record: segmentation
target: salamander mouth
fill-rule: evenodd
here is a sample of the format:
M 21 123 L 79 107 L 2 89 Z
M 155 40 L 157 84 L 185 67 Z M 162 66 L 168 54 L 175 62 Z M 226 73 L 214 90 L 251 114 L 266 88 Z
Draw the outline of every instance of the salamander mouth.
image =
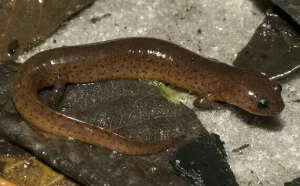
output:
M 275 116 L 279 114 L 283 111 L 284 107 L 284 103 L 282 102 L 281 104 L 277 104 L 275 108 L 274 105 L 270 105 L 270 107 L 266 109 L 262 110 L 257 108 L 258 109 L 251 109 L 253 108 L 245 109 L 246 110 L 251 113 L 256 115 L 263 116 Z

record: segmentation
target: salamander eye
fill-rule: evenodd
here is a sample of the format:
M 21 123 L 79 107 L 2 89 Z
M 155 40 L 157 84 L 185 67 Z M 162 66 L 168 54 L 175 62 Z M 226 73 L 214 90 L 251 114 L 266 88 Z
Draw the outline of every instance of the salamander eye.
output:
M 281 92 L 282 90 L 282 86 L 279 84 L 275 84 L 273 87 L 274 90 L 278 92 Z
M 269 105 L 269 104 L 268 100 L 264 99 L 261 99 L 257 101 L 257 108 L 261 110 L 266 109 Z

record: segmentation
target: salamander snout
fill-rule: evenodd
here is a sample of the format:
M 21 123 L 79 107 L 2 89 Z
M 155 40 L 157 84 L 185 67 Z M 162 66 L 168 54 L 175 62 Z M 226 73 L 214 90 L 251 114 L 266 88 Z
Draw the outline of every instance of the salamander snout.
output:
M 280 84 L 274 84 L 271 82 L 266 80 L 263 84 L 259 84 L 257 83 L 249 85 L 246 91 L 249 92 L 243 96 L 243 101 L 245 110 L 247 110 L 252 113 L 257 115 L 268 116 L 273 116 L 279 114 L 284 108 L 284 103 L 282 99 L 281 94 L 282 88 Z M 259 81 L 262 82 L 264 81 Z
M 224 95 L 226 102 L 230 103 L 239 107 L 251 113 L 256 115 L 267 116 L 273 116 L 277 115 L 282 112 L 285 106 L 284 102 L 281 95 L 282 89 L 281 85 L 273 82 L 269 80 L 269 78 L 259 73 L 248 71 L 243 71 L 243 74 L 238 74 L 239 76 L 233 79 L 239 81 L 239 83 L 235 84 L 233 88 L 229 89 L 229 94 Z

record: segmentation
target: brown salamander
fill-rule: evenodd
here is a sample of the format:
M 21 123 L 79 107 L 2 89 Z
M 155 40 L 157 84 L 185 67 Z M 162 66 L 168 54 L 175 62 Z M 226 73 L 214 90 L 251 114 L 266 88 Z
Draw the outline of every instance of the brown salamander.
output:
M 57 86 L 58 82 L 63 82 L 73 84 L 119 79 L 136 79 L 149 78 L 154 79 L 193 91 L 200 94 L 210 94 L 213 99 L 235 105 L 254 114 L 267 116 L 276 115 L 284 109 L 284 103 L 281 97 L 281 85 L 272 83 L 266 76 L 259 73 L 244 69 L 234 67 L 206 58 L 172 43 L 152 38 L 125 38 L 87 45 L 57 48 L 39 53 L 28 59 L 19 72 L 18 77 L 14 84 L 13 91 L 13 101 L 17 110 L 29 124 L 43 131 L 57 135 L 70 137 L 83 142 L 103 147 L 123 153 L 133 155 L 146 155 L 156 153 L 171 147 L 178 143 L 183 137 L 157 142 L 141 142 L 128 139 L 99 127 L 95 127 L 83 121 L 78 120 L 59 113 L 44 105 L 39 101 L 38 93 L 41 88 L 52 86 Z

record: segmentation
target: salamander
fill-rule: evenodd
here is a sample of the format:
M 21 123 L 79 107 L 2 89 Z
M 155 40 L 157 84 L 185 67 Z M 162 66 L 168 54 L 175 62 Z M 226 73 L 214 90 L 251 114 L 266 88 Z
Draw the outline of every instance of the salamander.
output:
M 51 134 L 73 138 L 82 142 L 102 147 L 122 153 L 132 155 L 147 155 L 157 153 L 174 146 L 182 140 L 183 136 L 167 140 L 153 142 L 139 141 L 125 138 L 117 134 L 65 115 L 54 110 L 40 102 L 38 94 L 41 89 L 47 87 L 58 87 L 63 90 L 61 83 L 75 84 L 120 79 L 153 79 L 187 89 L 200 95 L 207 94 L 212 100 L 225 102 L 239 107 L 253 114 L 267 116 L 278 115 L 284 108 L 284 103 L 281 96 L 281 85 L 272 82 L 263 74 L 249 70 L 235 67 L 207 58 L 170 42 L 152 38 L 124 38 L 97 43 L 79 46 L 63 47 L 49 50 L 38 53 L 27 60 L 19 71 L 18 76 L 13 86 L 13 102 L 17 110 L 27 123 L 40 130 Z

